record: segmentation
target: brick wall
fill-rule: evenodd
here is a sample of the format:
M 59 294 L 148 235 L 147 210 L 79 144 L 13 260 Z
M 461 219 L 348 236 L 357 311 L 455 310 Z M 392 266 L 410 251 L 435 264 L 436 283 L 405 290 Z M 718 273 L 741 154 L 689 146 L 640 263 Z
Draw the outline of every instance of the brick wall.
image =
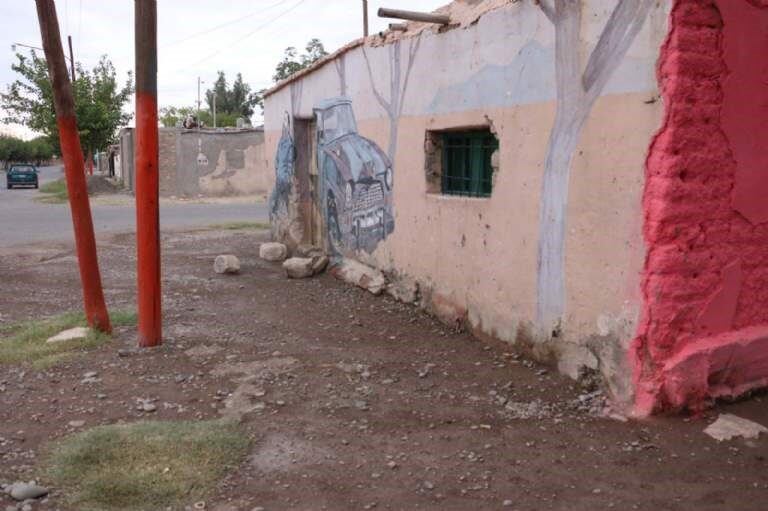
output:
M 766 0 L 675 0 L 671 14 L 669 36 L 662 49 L 658 72 L 666 109 L 664 124 L 651 146 L 647 162 L 644 202 L 644 234 L 648 249 L 643 282 L 644 310 L 632 352 L 636 382 L 636 412 L 644 414 L 664 408 L 699 407 L 712 398 L 740 392 L 768 381 L 768 368 L 755 367 L 753 352 L 768 341 L 768 330 L 749 328 L 768 324 L 768 224 L 746 211 L 761 207 L 733 192 L 748 183 L 753 196 L 768 197 L 768 176 L 754 180 L 755 149 L 768 147 L 768 132 L 766 124 L 744 123 L 744 109 L 758 111 L 768 99 L 768 88 L 750 76 L 750 68 L 767 54 L 768 10 L 763 9 Z

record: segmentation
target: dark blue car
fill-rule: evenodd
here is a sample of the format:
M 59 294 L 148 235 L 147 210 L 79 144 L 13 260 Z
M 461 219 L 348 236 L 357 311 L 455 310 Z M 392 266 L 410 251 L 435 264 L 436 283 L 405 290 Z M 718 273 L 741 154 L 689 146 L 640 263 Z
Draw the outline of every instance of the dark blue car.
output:
M 7 188 L 10 189 L 16 186 L 31 186 L 37 189 L 38 187 L 38 178 L 37 169 L 31 165 L 13 165 L 7 172 Z

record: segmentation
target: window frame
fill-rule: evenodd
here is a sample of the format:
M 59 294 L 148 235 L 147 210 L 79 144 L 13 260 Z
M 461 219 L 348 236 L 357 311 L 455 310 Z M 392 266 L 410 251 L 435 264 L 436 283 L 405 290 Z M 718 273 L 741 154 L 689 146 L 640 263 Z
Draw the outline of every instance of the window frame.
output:
M 444 130 L 437 133 L 440 137 L 441 148 L 440 177 L 440 194 L 449 196 L 484 198 L 492 197 L 494 172 L 493 161 L 493 155 L 499 148 L 499 141 L 489 127 L 476 127 L 472 128 Z

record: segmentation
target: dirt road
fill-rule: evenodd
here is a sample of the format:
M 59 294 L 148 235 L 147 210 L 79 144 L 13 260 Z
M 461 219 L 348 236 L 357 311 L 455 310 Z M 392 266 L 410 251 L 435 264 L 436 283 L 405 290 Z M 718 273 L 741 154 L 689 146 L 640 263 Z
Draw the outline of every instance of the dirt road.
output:
M 257 231 L 166 234 L 163 239 L 165 328 L 165 346 L 154 351 L 130 352 L 136 338 L 133 328 L 121 329 L 112 343 L 48 370 L 0 366 L 0 483 L 38 476 L 38 464 L 46 443 L 76 430 L 69 421 L 86 421 L 83 427 L 149 418 L 167 420 L 238 416 L 254 441 L 250 457 L 206 501 L 206 510 L 360 510 L 367 509 L 492 510 L 764 510 L 768 496 L 768 438 L 717 443 L 701 432 L 723 409 L 768 425 L 768 412 L 762 397 L 724 407 L 697 418 L 659 418 L 644 422 L 622 422 L 595 416 L 602 408 L 601 396 L 516 355 L 508 346 L 482 343 L 465 334 L 451 332 L 414 308 L 349 287 L 326 275 L 309 280 L 286 280 L 279 266 L 257 259 L 257 246 L 267 235 Z M 22 249 L 3 249 L 0 261 L 0 314 L 6 323 L 80 308 L 78 281 L 71 246 L 50 243 Z M 100 254 L 109 304 L 114 309 L 134 306 L 133 238 L 118 234 L 103 245 Z M 240 276 L 222 276 L 212 273 L 213 258 L 220 253 L 237 253 L 243 266 Z M 50 497 L 33 509 L 68 509 L 63 492 L 53 487 Z M 151 414 L 137 409 L 136 402 L 151 399 L 158 406 Z M 89 370 L 99 373 L 95 381 L 82 379 Z M 12 503 L 0 495 L 0 509 Z
M 33 189 L 5 189 L 5 172 L 0 172 L 0 217 L 0 248 L 23 243 L 51 240 L 67 240 L 73 237 L 70 212 L 67 204 L 42 204 L 34 201 L 41 193 Z M 267 206 L 263 203 L 251 202 L 186 203 L 165 201 L 160 205 L 161 229 L 174 229 L 235 222 L 268 222 Z M 116 203 L 102 203 L 92 199 L 92 213 L 96 234 L 135 231 L 135 208 L 131 200 L 126 199 Z M 63 177 L 62 167 L 40 167 L 40 184 Z

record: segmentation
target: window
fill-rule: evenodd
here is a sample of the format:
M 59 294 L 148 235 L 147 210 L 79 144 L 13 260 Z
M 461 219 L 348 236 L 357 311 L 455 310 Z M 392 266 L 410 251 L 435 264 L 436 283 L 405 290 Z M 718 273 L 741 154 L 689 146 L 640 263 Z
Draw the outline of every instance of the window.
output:
M 460 130 L 456 129 L 426 132 L 425 143 L 425 172 L 427 193 L 478 197 L 490 197 L 494 180 L 494 172 L 498 170 L 498 140 L 489 128 L 469 128 Z
M 493 172 L 492 160 L 493 154 L 498 148 L 498 141 L 488 128 L 483 130 L 444 132 L 442 143 L 442 169 L 441 190 L 443 194 L 486 197 L 491 196 Z

